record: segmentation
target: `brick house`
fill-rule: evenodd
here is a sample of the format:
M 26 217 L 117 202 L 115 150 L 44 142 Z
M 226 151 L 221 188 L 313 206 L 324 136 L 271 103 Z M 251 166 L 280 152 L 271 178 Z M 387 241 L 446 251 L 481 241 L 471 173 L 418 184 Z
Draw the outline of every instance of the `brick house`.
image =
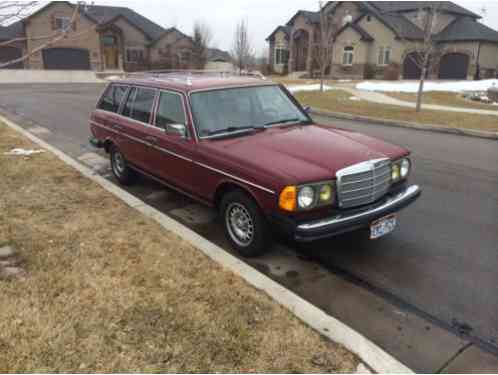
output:
M 8 68 L 45 69 L 61 69 L 107 71 L 130 71 L 157 68 L 185 69 L 189 67 L 193 42 L 191 38 L 175 28 L 166 29 L 128 8 L 121 7 L 89 5 L 80 7 L 76 21 L 71 25 L 71 21 L 76 5 L 65 1 L 53 1 L 26 18 L 7 27 L 0 27 L 0 41 L 21 38 L 26 40 L 0 47 L 0 62 L 9 61 L 26 53 L 30 53 L 46 43 L 47 39 L 39 39 L 43 36 L 53 36 L 70 27 L 70 32 L 61 40 L 31 55 L 25 62 L 14 65 Z
M 422 71 L 415 62 L 417 55 L 416 45 L 422 41 L 424 34 L 422 27 L 429 2 L 417 1 L 373 1 L 341 2 L 329 1 L 322 10 L 334 26 L 333 51 L 330 64 L 325 71 L 330 78 L 343 78 L 362 79 L 366 78 L 391 79 L 418 79 Z M 467 79 L 496 77 L 498 69 L 498 32 L 479 22 L 480 16 L 451 2 L 441 2 L 442 6 L 437 15 L 435 37 L 437 48 L 433 55 L 429 79 Z M 317 67 L 312 55 L 319 41 L 320 13 L 300 10 L 283 26 L 278 26 L 267 39 L 270 46 L 270 59 L 273 70 L 278 73 L 290 73 L 294 72 L 313 73 Z

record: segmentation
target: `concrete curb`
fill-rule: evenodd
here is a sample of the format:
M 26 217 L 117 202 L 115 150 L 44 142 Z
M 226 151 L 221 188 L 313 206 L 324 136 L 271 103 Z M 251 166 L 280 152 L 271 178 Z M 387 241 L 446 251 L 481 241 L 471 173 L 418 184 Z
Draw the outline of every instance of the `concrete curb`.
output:
M 391 120 L 375 118 L 365 116 L 348 114 L 349 113 L 333 112 L 315 108 L 313 108 L 311 113 L 316 115 L 336 119 L 358 121 L 366 122 L 371 124 L 382 125 L 386 125 L 404 128 L 450 134 L 474 137 L 494 140 L 498 140 L 498 132 L 490 132 L 477 130 L 452 128 L 438 125 L 433 125 Z
M 330 316 L 250 266 L 244 263 L 221 248 L 202 237 L 190 229 L 143 202 L 78 162 L 58 149 L 50 145 L 4 117 L 0 115 L 0 120 L 14 130 L 22 134 L 41 147 L 54 154 L 66 164 L 76 169 L 83 175 L 98 184 L 131 207 L 157 222 L 164 228 L 176 234 L 197 248 L 208 257 L 242 278 L 253 287 L 266 293 L 277 302 L 286 308 L 297 317 L 322 335 L 343 346 L 360 357 L 363 362 L 379 373 L 407 374 L 414 372 L 369 340 L 340 321 Z

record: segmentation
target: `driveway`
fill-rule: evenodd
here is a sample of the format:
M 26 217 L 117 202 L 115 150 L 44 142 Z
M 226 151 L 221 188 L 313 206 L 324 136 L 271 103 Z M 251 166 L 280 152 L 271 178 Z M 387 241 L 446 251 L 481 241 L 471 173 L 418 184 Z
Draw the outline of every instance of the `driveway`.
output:
M 423 187 L 424 195 L 418 202 L 400 215 L 400 228 L 392 235 L 376 242 L 368 241 L 362 234 L 352 234 L 306 246 L 300 246 L 284 240 L 277 241 L 271 252 L 263 258 L 250 261 L 252 265 L 330 314 L 338 318 L 368 337 L 404 363 L 419 372 L 498 370 L 498 300 L 496 296 L 498 281 L 498 148 L 496 142 L 479 139 L 352 122 L 315 118 L 320 122 L 366 133 L 412 149 L 415 166 L 412 180 Z M 88 146 L 88 116 L 103 86 L 92 84 L 79 85 L 24 85 L 0 87 L 0 109 L 13 120 L 72 156 L 90 165 L 110 179 L 108 164 L 101 153 Z M 143 200 L 183 222 L 206 237 L 229 250 L 213 212 L 144 178 L 142 183 L 129 190 Z

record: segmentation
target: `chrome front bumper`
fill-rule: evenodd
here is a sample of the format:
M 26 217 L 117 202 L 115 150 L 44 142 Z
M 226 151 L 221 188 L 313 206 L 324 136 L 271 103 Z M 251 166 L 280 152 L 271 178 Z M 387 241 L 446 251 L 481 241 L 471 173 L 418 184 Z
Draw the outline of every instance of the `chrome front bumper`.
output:
M 318 220 L 297 225 L 294 236 L 296 240 L 305 242 L 333 236 L 367 227 L 373 222 L 378 219 L 401 210 L 415 201 L 420 197 L 422 191 L 419 186 L 414 185 L 395 195 L 386 197 L 383 201 L 360 212 L 348 213 L 340 214 L 333 217 Z

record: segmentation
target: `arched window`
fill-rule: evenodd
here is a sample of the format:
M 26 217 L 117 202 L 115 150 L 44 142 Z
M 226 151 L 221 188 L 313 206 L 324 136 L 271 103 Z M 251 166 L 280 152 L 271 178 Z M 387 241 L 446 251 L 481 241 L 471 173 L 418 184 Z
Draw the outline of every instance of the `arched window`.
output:
M 354 47 L 350 46 L 346 46 L 348 47 L 344 47 L 343 56 L 343 62 L 342 60 L 343 65 L 348 66 L 349 66 L 353 65 L 354 55 Z

